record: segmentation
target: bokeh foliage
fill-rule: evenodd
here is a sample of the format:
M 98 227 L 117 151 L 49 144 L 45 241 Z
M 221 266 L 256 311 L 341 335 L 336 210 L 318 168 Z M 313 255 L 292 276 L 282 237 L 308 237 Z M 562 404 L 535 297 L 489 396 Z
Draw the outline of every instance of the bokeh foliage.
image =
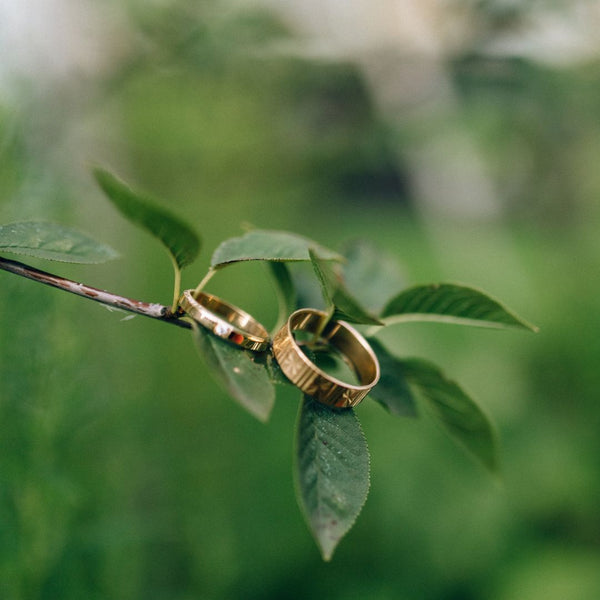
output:
M 483 221 L 456 218 L 440 224 L 421 217 L 407 182 L 411 174 L 391 149 L 407 149 L 425 125 L 408 120 L 400 133 L 383 123 L 357 70 L 351 65 L 247 52 L 285 30 L 270 17 L 216 18 L 214 12 L 139 10 L 132 6 L 130 35 L 145 39 L 133 61 L 118 63 L 107 84 L 65 121 L 93 132 L 89 160 L 117 163 L 146 190 L 167 200 L 203 233 L 205 252 L 183 277 L 192 287 L 202 275 L 219 240 L 241 233 L 241 223 L 292 230 L 336 247 L 355 237 L 368 237 L 404 262 L 406 282 L 464 281 L 492 292 L 541 326 L 537 336 L 404 323 L 385 333 L 385 343 L 401 356 L 429 356 L 453 374 L 494 416 L 501 440 L 504 483 L 499 489 L 426 419 L 392 419 L 370 400 L 358 408 L 372 456 L 372 489 L 359 521 L 330 564 L 322 564 L 296 508 L 290 470 L 298 394 L 283 392 L 267 426 L 246 415 L 215 385 L 185 332 L 139 318 L 122 322 L 123 315 L 0 272 L 0 595 L 10 600 L 97 598 L 254 598 L 307 597 L 389 599 L 596 599 L 600 592 L 600 444 L 598 303 L 600 266 L 597 151 L 599 147 L 597 62 L 557 69 L 524 60 L 488 60 L 474 51 L 447 64 L 459 94 L 458 125 L 476 137 L 506 206 L 505 218 Z M 170 302 L 172 273 L 160 250 L 142 234 L 131 233 L 78 170 L 82 157 L 69 148 L 66 127 L 59 139 L 32 135 L 27 117 L 52 101 L 50 95 L 0 112 L 0 221 L 50 219 L 80 228 L 118 249 L 123 258 L 106 266 L 65 266 L 64 275 L 144 300 Z M 274 291 L 262 265 L 239 265 L 216 274 L 209 287 L 272 326 L 278 309 Z

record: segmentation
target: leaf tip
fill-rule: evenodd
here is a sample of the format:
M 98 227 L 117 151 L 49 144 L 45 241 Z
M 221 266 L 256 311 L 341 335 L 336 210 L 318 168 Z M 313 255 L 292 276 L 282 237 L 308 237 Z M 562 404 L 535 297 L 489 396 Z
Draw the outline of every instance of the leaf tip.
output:
M 327 550 L 322 547 L 320 549 L 322 558 L 324 562 L 331 562 L 335 548 L 330 548 L 332 549 Z
M 500 462 L 497 455 L 496 448 L 494 449 L 493 455 L 487 458 L 480 458 L 481 462 L 489 474 L 495 479 L 502 480 L 502 472 Z
M 512 313 L 511 315 L 515 321 L 511 324 L 506 324 L 503 328 L 512 329 L 524 330 L 532 333 L 539 333 L 540 329 L 535 325 L 519 317 Z
M 99 165 L 93 165 L 91 168 L 91 172 L 93 177 L 99 186 L 104 189 L 107 180 L 112 179 L 116 179 L 116 177 L 110 173 L 107 169 Z
M 319 551 L 324 562 L 331 562 L 334 554 L 343 536 L 342 537 L 338 536 L 326 535 L 320 536 L 318 533 L 318 526 L 317 529 L 313 532 Z
M 270 418 L 270 410 L 266 412 L 254 411 L 249 411 L 259 422 L 266 425 L 269 422 Z

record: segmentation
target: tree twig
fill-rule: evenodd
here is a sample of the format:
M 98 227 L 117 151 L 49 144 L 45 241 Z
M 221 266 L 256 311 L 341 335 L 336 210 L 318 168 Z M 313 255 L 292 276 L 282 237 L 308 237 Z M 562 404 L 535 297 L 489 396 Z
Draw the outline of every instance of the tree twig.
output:
M 149 303 L 121 296 L 39 270 L 20 262 L 7 259 L 0 257 L 0 269 L 74 294 L 106 305 L 189 329 L 191 325 L 185 320 L 181 319 L 181 315 L 173 313 L 170 307 L 156 303 Z

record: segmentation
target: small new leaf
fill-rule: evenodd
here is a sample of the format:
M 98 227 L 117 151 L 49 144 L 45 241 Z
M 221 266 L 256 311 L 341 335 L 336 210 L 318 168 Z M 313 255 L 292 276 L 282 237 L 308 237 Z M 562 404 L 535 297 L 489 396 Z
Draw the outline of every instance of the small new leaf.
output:
M 126 184 L 104 169 L 97 168 L 93 171 L 96 181 L 109 199 L 126 218 L 145 229 L 162 242 L 169 252 L 178 268 L 182 269 L 192 263 L 199 254 L 201 242 L 199 237 L 192 227 L 165 209 L 159 206 L 152 200 L 130 189 Z
M 323 296 L 327 304 L 334 306 L 333 318 L 347 321 L 352 323 L 374 325 L 382 325 L 383 323 L 367 312 L 347 290 L 340 276 L 329 262 L 320 257 L 317 250 L 310 248 L 309 253 L 314 269 L 321 286 Z
M 428 321 L 497 328 L 519 328 L 537 331 L 536 327 L 526 322 L 497 301 L 481 291 L 465 286 L 454 284 L 432 284 L 411 287 L 390 300 L 381 313 L 381 318 L 385 320 L 386 325 L 402 322 L 413 321 Z
M 249 352 L 239 349 L 216 337 L 194 322 L 192 326 L 193 335 L 198 351 L 204 358 L 214 377 L 237 402 L 260 421 L 267 422 L 275 401 L 275 390 L 268 371 L 265 365 L 255 362 Z
M 88 236 L 80 232 L 58 224 L 43 222 L 19 222 L 0 226 L 0 252 L 25 255 L 54 261 L 87 264 L 97 264 L 116 258 L 119 254 L 108 246 L 97 242 Z
M 398 416 L 417 417 L 417 410 L 414 395 L 410 388 L 403 362 L 395 357 L 376 339 L 370 338 L 369 342 L 378 359 L 380 366 L 380 378 L 377 384 L 370 392 L 370 396 L 390 412 Z
M 442 371 L 432 363 L 419 359 L 397 360 L 406 379 L 422 399 L 427 410 L 446 430 L 451 437 L 461 444 L 490 471 L 495 472 L 498 467 L 496 435 L 488 418 L 478 406 L 457 383 L 446 378 Z
M 353 525 L 367 498 L 369 487 L 369 453 L 365 438 L 357 418 L 352 409 L 336 411 L 322 405 L 305 395 L 299 411 L 296 434 L 295 480 L 298 501 L 312 533 L 321 551 L 324 560 L 330 560 L 338 543 Z
M 315 248 L 324 260 L 343 260 L 342 256 L 335 252 L 318 244 L 312 240 L 299 235 L 283 231 L 259 230 L 253 230 L 239 237 L 230 238 L 219 245 L 214 252 L 211 259 L 211 267 L 217 269 L 236 262 L 257 260 L 285 262 L 310 261 L 309 248 Z

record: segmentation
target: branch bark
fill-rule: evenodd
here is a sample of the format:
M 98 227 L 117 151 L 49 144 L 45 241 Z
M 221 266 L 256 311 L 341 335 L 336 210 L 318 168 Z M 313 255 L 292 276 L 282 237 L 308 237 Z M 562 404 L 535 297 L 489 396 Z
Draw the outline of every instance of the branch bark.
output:
M 191 325 L 178 314 L 174 314 L 168 306 L 156 303 L 149 303 L 121 296 L 105 291 L 52 274 L 42 271 L 20 262 L 7 259 L 0 257 L 0 269 L 68 292 L 106 305 L 189 329 Z

